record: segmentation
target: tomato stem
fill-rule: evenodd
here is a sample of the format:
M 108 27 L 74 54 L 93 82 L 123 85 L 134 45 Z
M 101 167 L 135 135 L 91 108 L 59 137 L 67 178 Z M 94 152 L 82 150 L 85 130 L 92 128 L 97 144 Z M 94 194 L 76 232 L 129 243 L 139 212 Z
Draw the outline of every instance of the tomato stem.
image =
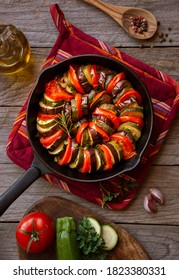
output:
M 39 242 L 40 238 L 39 240 L 39 235 L 45 232 L 48 228 L 47 224 L 45 229 L 41 231 L 37 231 L 36 228 L 34 218 L 32 221 L 33 231 L 29 232 L 31 231 L 27 231 L 22 229 L 20 231 L 31 236 L 31 237 L 28 243 L 27 249 L 27 253 L 28 253 L 31 246 L 32 242 Z

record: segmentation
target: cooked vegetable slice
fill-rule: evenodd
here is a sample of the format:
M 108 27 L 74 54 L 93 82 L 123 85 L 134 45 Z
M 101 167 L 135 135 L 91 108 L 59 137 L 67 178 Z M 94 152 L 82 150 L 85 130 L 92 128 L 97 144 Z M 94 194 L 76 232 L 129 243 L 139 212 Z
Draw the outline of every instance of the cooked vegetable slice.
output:
M 105 250 L 111 250 L 117 245 L 118 239 L 118 235 L 116 231 L 112 226 L 107 224 L 108 225 L 102 225 L 102 228 L 101 235 L 104 240 L 105 244 L 103 248 Z
M 73 97 L 74 96 L 70 94 L 65 91 L 59 84 L 57 78 L 54 79 L 48 83 L 46 84 L 45 89 L 46 95 L 51 99 L 55 101 L 63 100 L 70 101 Z
M 126 92 L 120 97 L 119 98 L 115 103 L 115 104 L 119 104 L 126 100 L 127 99 L 132 96 L 133 97 L 135 97 L 138 103 L 141 104 L 142 102 L 142 98 L 139 92 L 135 90 L 130 90 Z
M 115 87 L 118 82 L 125 79 L 126 78 L 124 72 L 122 72 L 118 74 L 113 77 L 110 81 L 107 87 L 107 91 L 110 93 L 112 93 L 113 88 Z
M 121 144 L 123 154 L 123 158 L 126 160 L 136 155 L 135 148 L 135 147 L 132 143 L 132 142 L 127 136 L 123 135 L 120 132 L 118 133 L 113 134 L 110 138 L 112 139 L 110 140 L 115 140 L 120 146 Z
M 77 66 L 75 65 L 72 66 L 71 64 L 69 67 L 68 73 L 68 77 L 70 81 L 74 86 L 79 93 L 85 93 L 85 92 L 80 83 L 76 73 L 77 69 Z

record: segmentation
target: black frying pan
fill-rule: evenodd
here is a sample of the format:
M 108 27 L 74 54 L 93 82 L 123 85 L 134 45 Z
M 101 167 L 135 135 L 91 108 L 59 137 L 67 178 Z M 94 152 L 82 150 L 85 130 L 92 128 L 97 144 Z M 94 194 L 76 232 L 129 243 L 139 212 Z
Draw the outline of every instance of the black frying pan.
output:
M 49 67 L 42 71 L 32 92 L 28 103 L 27 112 L 27 128 L 30 142 L 34 152 L 34 159 L 30 168 L 23 174 L 21 178 L 12 185 L 0 198 L 0 214 L 1 216 L 10 205 L 16 199 L 36 180 L 43 175 L 49 173 L 54 174 L 65 181 L 70 182 L 71 180 L 81 182 L 94 182 L 107 180 L 127 171 L 131 170 L 137 166 L 148 143 L 151 135 L 153 124 L 153 113 L 152 104 L 147 89 L 137 75 L 129 68 L 124 64 L 116 60 L 104 56 L 92 55 L 82 55 L 67 59 L 58 64 Z M 70 64 L 88 64 L 86 63 L 102 65 L 118 72 L 122 71 L 125 72 L 127 78 L 132 84 L 135 89 L 139 91 L 142 97 L 143 101 L 145 120 L 145 125 L 140 139 L 138 140 L 136 149 L 137 155 L 129 160 L 120 162 L 119 164 L 115 165 L 113 169 L 107 171 L 88 174 L 81 173 L 76 170 L 71 169 L 66 166 L 60 166 L 54 162 L 53 158 L 40 143 L 38 137 L 36 137 L 37 133 L 36 126 L 36 119 L 39 108 L 39 102 L 43 95 L 46 83 L 53 79 L 57 74 L 65 72 Z

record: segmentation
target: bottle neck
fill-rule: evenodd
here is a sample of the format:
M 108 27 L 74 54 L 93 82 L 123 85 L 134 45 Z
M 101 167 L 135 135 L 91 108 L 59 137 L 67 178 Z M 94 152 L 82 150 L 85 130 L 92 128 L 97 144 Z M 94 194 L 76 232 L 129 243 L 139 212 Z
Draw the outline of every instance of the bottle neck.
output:
M 10 40 L 13 40 L 17 34 L 18 32 L 16 28 L 12 25 L 0 25 L 0 56 L 4 56 L 9 50 L 9 44 Z

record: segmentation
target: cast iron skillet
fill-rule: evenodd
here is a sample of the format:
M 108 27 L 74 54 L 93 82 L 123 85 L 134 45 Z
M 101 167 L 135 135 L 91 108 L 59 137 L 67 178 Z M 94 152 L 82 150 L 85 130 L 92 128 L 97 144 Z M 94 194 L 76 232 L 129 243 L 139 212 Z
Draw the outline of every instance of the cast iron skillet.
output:
M 49 173 L 55 174 L 57 176 L 67 182 L 73 181 L 93 183 L 99 181 L 107 180 L 127 171 L 131 170 L 137 166 L 148 143 L 151 135 L 153 124 L 153 111 L 150 97 L 146 88 L 137 75 L 129 68 L 124 64 L 116 60 L 107 57 L 95 55 L 82 55 L 67 59 L 42 71 L 31 94 L 28 104 L 27 111 L 27 128 L 30 142 L 34 152 L 34 159 L 30 168 L 23 174 L 21 178 L 14 183 L 0 198 L 0 214 L 1 216 L 10 205 L 16 199 L 36 180 L 43 175 Z M 60 166 L 54 162 L 53 158 L 40 143 L 38 137 L 36 137 L 37 133 L 36 126 L 36 119 L 39 107 L 39 102 L 42 97 L 44 92 L 45 84 L 54 78 L 57 74 L 65 72 L 70 64 L 86 64 L 88 63 L 101 65 L 117 71 L 117 72 L 124 71 L 128 80 L 130 81 L 135 89 L 139 91 L 142 97 L 143 101 L 145 120 L 145 125 L 141 137 L 137 143 L 136 152 L 137 150 L 137 155 L 129 160 L 119 163 L 112 169 L 108 171 L 92 173 L 93 174 L 83 174 L 66 166 Z

